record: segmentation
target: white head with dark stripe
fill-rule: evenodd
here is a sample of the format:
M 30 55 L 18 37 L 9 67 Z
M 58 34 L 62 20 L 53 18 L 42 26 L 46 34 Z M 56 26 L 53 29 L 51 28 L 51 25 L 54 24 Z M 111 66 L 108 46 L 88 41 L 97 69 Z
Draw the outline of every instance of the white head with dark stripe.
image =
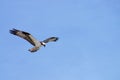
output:
M 40 42 L 42 46 L 46 47 L 46 43 L 42 42 Z

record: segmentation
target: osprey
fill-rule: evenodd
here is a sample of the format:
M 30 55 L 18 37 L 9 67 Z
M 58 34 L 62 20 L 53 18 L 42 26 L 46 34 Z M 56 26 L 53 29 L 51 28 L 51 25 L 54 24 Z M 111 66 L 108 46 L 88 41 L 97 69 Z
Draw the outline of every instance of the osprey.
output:
M 30 33 L 23 31 L 12 28 L 14 29 L 10 30 L 10 33 L 14 35 L 18 36 L 26 40 L 34 46 L 34 47 L 28 50 L 31 52 L 37 52 L 35 51 L 39 50 L 40 47 L 44 46 L 45 48 L 46 43 L 51 42 L 56 42 L 58 39 L 58 37 L 51 37 L 46 39 L 42 41 L 39 41 L 33 37 Z

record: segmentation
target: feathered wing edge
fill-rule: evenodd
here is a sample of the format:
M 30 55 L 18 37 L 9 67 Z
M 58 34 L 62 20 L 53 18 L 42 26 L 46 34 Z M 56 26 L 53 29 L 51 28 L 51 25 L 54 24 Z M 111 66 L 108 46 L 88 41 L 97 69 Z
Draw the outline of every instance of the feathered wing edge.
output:
M 55 42 L 60 38 L 56 37 L 52 37 L 48 38 L 42 41 L 45 43 L 51 42 Z
M 23 31 L 18 30 L 13 28 L 14 29 L 10 30 L 10 33 L 14 35 L 18 36 L 26 40 L 30 43 L 35 46 L 35 44 L 33 40 L 34 39 L 32 35 L 30 33 Z

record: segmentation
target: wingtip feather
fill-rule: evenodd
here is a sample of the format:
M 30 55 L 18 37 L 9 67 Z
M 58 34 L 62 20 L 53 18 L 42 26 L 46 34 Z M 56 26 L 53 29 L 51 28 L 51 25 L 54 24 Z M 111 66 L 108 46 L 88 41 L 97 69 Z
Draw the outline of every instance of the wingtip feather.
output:
M 16 35 L 16 33 L 18 30 L 14 28 L 11 30 L 9 30 L 10 33 Z
M 51 39 L 55 39 L 52 41 L 56 41 L 55 42 L 60 38 L 56 37 L 51 37 Z
M 56 41 L 60 38 L 56 37 L 54 37 L 56 38 L 55 41 Z

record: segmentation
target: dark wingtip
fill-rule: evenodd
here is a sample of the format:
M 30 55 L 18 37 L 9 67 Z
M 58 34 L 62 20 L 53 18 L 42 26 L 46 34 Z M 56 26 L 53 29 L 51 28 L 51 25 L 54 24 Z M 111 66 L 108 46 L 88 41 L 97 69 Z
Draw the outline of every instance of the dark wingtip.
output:
M 9 30 L 10 33 L 16 35 L 16 33 L 18 30 L 14 28 L 11 30 Z
M 60 38 L 56 37 L 51 37 L 55 40 L 53 41 L 56 41 Z
M 57 36 L 55 41 L 57 41 L 59 38 Z

